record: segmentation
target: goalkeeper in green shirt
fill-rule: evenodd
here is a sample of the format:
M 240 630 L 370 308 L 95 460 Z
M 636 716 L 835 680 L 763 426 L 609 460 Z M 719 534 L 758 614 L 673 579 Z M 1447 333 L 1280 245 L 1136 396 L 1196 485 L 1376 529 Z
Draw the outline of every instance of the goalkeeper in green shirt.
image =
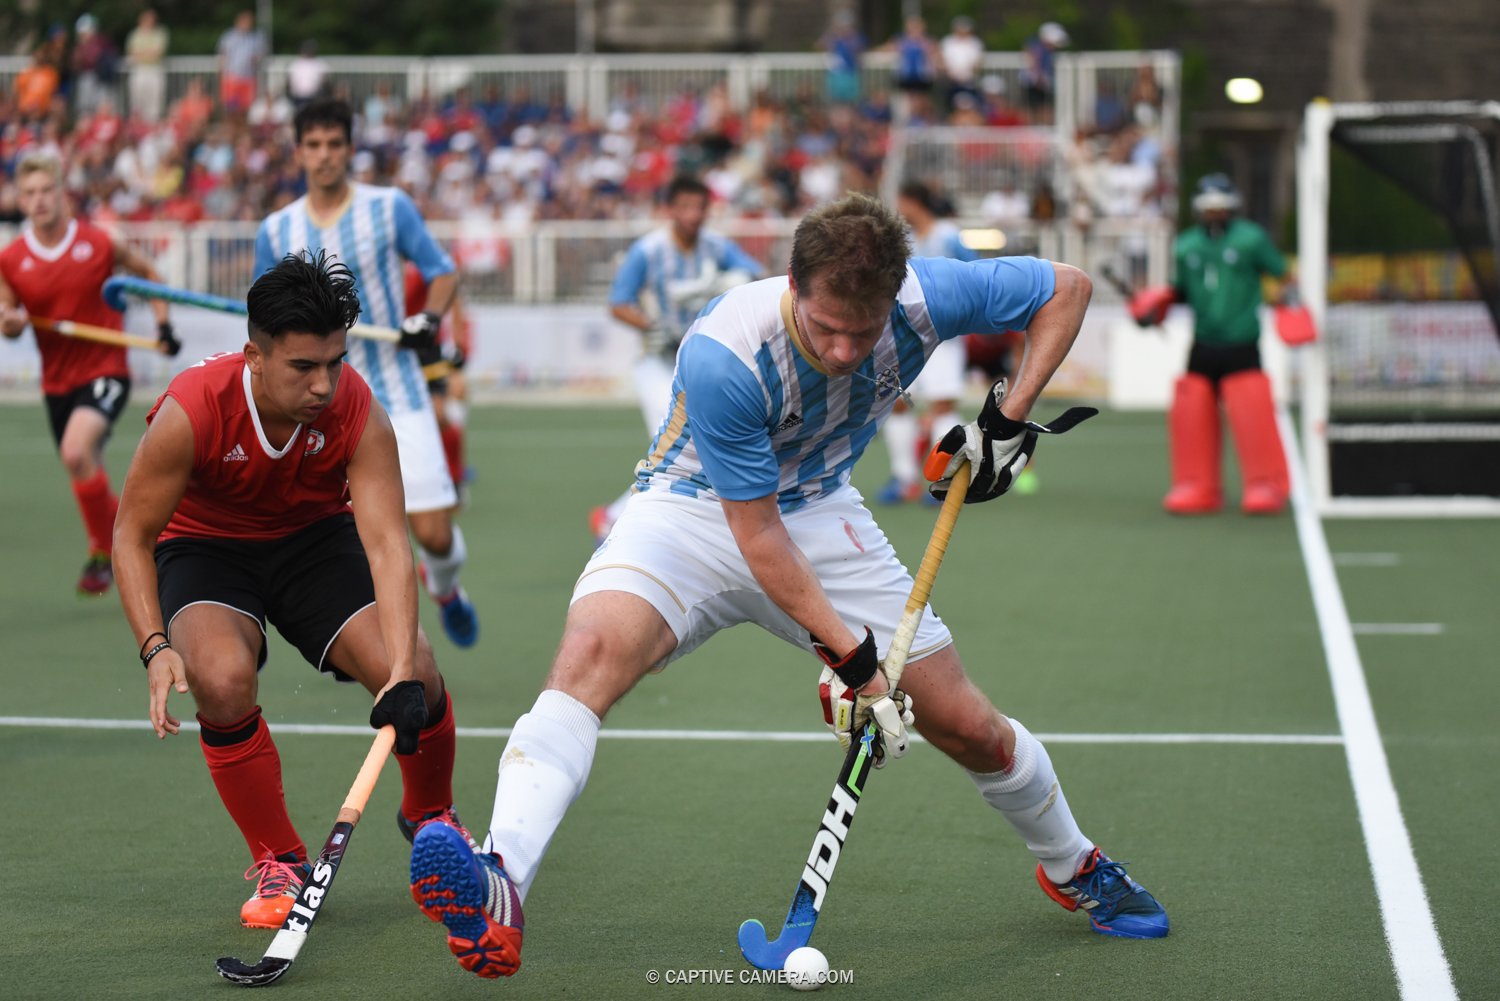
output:
M 1175 245 L 1176 285 L 1147 288 L 1131 299 L 1130 312 L 1141 326 L 1160 324 L 1171 302 L 1187 302 L 1194 311 L 1194 341 L 1185 373 L 1176 383 L 1169 421 L 1172 486 L 1162 505 L 1175 514 L 1211 513 L 1222 507 L 1220 398 L 1233 434 L 1243 481 L 1241 508 L 1247 514 L 1276 514 L 1284 508 L 1290 490 L 1287 469 L 1277 429 L 1270 384 L 1259 362 L 1261 275 L 1284 278 L 1288 265 L 1263 228 L 1235 215 L 1242 201 L 1227 176 L 1215 173 L 1200 180 L 1192 205 L 1200 223 L 1179 235 Z

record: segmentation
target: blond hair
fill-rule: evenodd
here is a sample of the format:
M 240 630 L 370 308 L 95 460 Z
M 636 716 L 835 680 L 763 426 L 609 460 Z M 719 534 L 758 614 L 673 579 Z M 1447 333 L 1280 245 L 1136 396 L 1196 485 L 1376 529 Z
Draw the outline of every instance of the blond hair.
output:
M 61 165 L 53 157 L 37 154 L 30 154 L 23 158 L 16 167 L 14 173 L 15 182 L 19 184 L 26 175 L 36 172 L 45 172 L 56 182 L 60 184 L 62 180 Z

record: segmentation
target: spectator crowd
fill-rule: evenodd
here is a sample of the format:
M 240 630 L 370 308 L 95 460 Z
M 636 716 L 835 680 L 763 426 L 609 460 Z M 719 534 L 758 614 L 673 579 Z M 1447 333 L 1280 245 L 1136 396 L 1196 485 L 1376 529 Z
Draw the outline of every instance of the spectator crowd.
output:
M 598 119 L 573 113 L 560 91 L 534 94 L 522 84 L 502 92 L 499 81 L 408 99 L 402 77 L 385 78 L 356 97 L 307 43 L 268 89 L 263 66 L 269 50 L 250 13 L 242 11 L 217 44 L 217 75 L 189 76 L 180 94 L 170 94 L 165 64 L 169 31 L 149 9 L 117 49 L 90 15 L 52 29 L 0 97 L 0 221 L 17 219 L 11 173 L 21 156 L 39 152 L 58 159 L 77 210 L 97 221 L 259 220 L 305 191 L 294 157 L 292 122 L 297 107 L 318 96 L 342 97 L 355 110 L 355 179 L 408 189 L 428 217 L 524 224 L 533 220 L 637 218 L 652 213 L 655 196 L 675 173 L 693 173 L 709 185 L 717 215 L 792 217 L 847 190 L 874 191 L 879 185 L 893 124 L 1047 125 L 1053 121 L 1054 53 L 1069 43 L 1063 28 L 1049 23 L 1028 43 L 1017 94 L 1008 94 L 1004 77 L 982 72 L 983 45 L 968 18 L 956 18 L 949 36 L 934 40 L 917 17 L 883 48 L 895 54 L 891 92 L 864 86 L 860 63 L 868 47 L 850 17 L 840 15 L 819 42 L 829 59 L 823 87 L 808 83 L 787 99 L 761 90 L 745 110 L 734 109 L 724 84 L 702 87 L 684 80 L 666 100 L 653 101 L 627 79 Z M 1162 99 L 1148 68 L 1123 88 L 1101 83 L 1093 125 L 1080 130 L 1064 157 L 1076 178 L 1074 217 L 1159 214 L 1169 186 L 1159 127 Z M 997 191 L 984 205 L 997 218 L 1055 213 L 1051 191 Z

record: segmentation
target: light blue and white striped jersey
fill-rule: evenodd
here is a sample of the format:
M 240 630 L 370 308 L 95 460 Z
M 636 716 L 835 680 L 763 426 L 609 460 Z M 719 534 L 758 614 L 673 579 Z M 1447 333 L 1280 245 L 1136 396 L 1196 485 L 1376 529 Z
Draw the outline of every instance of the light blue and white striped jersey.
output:
M 692 251 L 681 250 L 669 226 L 651 232 L 637 240 L 630 247 L 612 282 L 609 298 L 610 306 L 637 304 L 642 290 L 649 288 L 659 305 L 662 325 L 674 335 L 681 336 L 697 316 L 703 300 L 674 304 L 668 288 L 669 283 L 689 283 L 703 276 L 706 265 L 711 264 L 719 271 L 742 269 L 759 279 L 766 269 L 728 237 L 702 229 Z
M 455 270 L 454 262 L 431 236 L 411 198 L 401 189 L 352 183 L 353 197 L 348 209 L 328 228 L 316 227 L 309 216 L 305 196 L 265 218 L 255 241 L 255 275 L 257 279 L 289 253 L 325 250 L 353 272 L 361 305 L 361 322 L 398 329 L 406 316 L 403 259 L 413 261 L 427 281 Z M 431 403 L 421 366 L 414 351 L 398 349 L 393 343 L 351 337 L 348 358 L 389 414 L 430 409 Z
M 852 376 L 830 377 L 788 332 L 790 301 L 787 277 L 772 278 L 733 289 L 709 304 L 691 326 L 679 352 L 672 390 L 673 406 L 636 473 L 636 491 L 662 489 L 681 494 L 747 501 L 777 493 L 781 511 L 794 509 L 847 482 L 854 465 L 906 386 L 910 385 L 940 342 L 965 334 L 1025 330 L 1035 312 L 1053 296 L 1056 280 L 1051 263 L 1033 258 L 1011 257 L 973 262 L 913 257 L 885 328 L 870 356 Z
M 961 232 L 958 226 L 950 221 L 940 219 L 935 222 L 924 237 L 920 237 L 913 233 L 913 257 L 945 257 L 963 261 L 972 261 L 978 259 L 977 253 L 965 246 L 961 240 Z

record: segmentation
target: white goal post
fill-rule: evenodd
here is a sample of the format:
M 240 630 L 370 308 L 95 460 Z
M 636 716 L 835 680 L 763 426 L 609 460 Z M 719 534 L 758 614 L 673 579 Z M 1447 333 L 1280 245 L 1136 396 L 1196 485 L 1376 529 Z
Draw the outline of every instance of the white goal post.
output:
M 1307 105 L 1297 152 L 1298 278 L 1303 300 L 1315 319 L 1320 335 L 1317 341 L 1300 350 L 1301 430 L 1309 484 L 1318 512 L 1325 517 L 1500 517 L 1500 496 L 1414 494 L 1402 496 L 1370 496 L 1336 495 L 1330 449 L 1340 442 L 1381 443 L 1397 442 L 1452 443 L 1500 441 L 1500 422 L 1442 420 L 1404 423 L 1388 420 L 1338 419 L 1335 396 L 1347 382 L 1339 366 L 1348 362 L 1349 350 L 1339 342 L 1339 330 L 1361 323 L 1359 309 L 1372 316 L 1382 310 L 1400 310 L 1403 304 L 1389 302 L 1329 305 L 1329 231 L 1330 147 L 1333 130 L 1342 122 L 1500 119 L 1500 102 L 1332 103 L 1320 100 Z M 1473 331 L 1483 326 L 1493 342 L 1493 323 L 1474 317 L 1485 312 L 1481 304 L 1461 302 L 1434 304 L 1468 323 L 1470 343 L 1476 340 Z M 1446 387 L 1399 388 L 1391 395 L 1442 394 Z M 1500 350 L 1498 346 L 1469 344 L 1470 352 Z M 1377 351 L 1383 343 L 1377 333 L 1364 350 Z M 1484 387 L 1488 411 L 1496 409 L 1489 397 L 1490 381 Z M 1490 200 L 1494 198 L 1492 174 L 1488 179 Z M 1459 386 L 1451 392 L 1471 391 L 1473 386 Z M 1496 399 L 1500 399 L 1500 385 L 1493 386 Z

